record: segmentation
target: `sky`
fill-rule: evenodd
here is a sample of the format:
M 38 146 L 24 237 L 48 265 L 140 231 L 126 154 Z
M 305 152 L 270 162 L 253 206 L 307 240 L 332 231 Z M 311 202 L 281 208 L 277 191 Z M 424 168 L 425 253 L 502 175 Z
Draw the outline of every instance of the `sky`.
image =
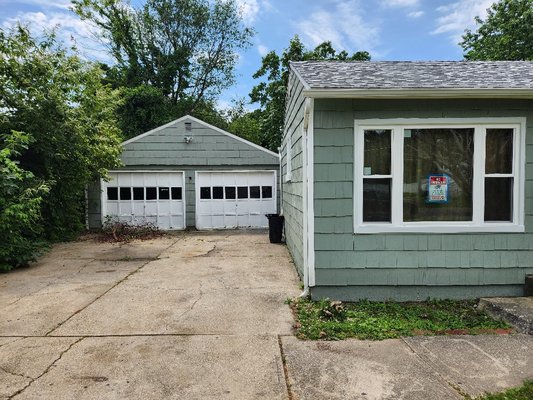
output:
M 475 29 L 474 17 L 479 16 L 483 19 L 494 0 L 236 0 L 239 5 L 245 24 L 254 28 L 256 33 L 249 49 L 240 52 L 236 72 L 236 84 L 222 93 L 218 102 L 220 108 L 229 107 L 234 100 L 244 98 L 249 101 L 248 94 L 257 81 L 251 77 L 260 66 L 262 57 L 269 51 L 273 50 L 280 54 L 294 35 L 298 35 L 307 47 L 311 48 L 329 39 L 337 50 L 345 50 L 350 53 L 365 50 L 371 54 L 372 60 L 462 60 L 462 48 L 458 45 L 465 28 Z M 67 42 L 74 39 L 78 44 L 83 56 L 90 60 L 111 61 L 100 43 L 94 39 L 94 28 L 80 19 L 69 10 L 70 0 L 0 0 L 0 27 L 5 29 L 20 21 L 29 25 L 34 32 L 55 27 L 59 38 Z M 132 0 L 133 5 L 139 4 L 139 0 Z

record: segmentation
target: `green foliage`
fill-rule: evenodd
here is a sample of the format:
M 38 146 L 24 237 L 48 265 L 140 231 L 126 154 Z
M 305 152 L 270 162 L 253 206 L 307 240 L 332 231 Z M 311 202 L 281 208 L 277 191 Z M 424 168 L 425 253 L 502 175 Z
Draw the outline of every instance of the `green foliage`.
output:
M 21 132 L 14 131 L 9 135 L 3 135 L 0 139 L 0 235 L 2 239 L 0 245 L 0 271 L 7 271 L 15 267 L 27 264 L 38 256 L 46 244 L 39 238 L 42 232 L 40 206 L 44 196 L 48 193 L 49 187 L 46 183 L 35 178 L 32 173 L 21 168 L 15 157 L 19 156 L 21 151 L 26 150 L 31 140 L 30 136 Z
M 68 51 L 57 44 L 53 35 L 45 37 L 42 41 L 36 41 L 25 28 L 18 27 L 10 32 L 0 31 L 0 122 L 0 134 L 10 136 L 14 130 L 25 132 L 33 138 L 31 144 L 16 157 L 22 169 L 32 172 L 37 179 L 51 184 L 49 194 L 43 199 L 41 206 L 44 236 L 52 240 L 69 239 L 83 227 L 84 195 L 85 186 L 97 178 L 105 176 L 108 169 L 119 166 L 120 134 L 116 119 L 116 108 L 119 102 L 119 93 L 102 84 L 103 73 L 97 66 L 83 61 L 77 56 L 74 49 Z
M 466 30 L 460 45 L 465 52 L 464 56 L 466 60 L 533 60 L 533 0 L 500 0 L 489 8 L 485 21 L 476 16 L 476 22 L 478 26 L 476 31 Z
M 260 122 L 261 112 L 260 110 L 248 111 L 245 106 L 245 102 L 243 98 L 234 104 L 226 113 L 226 117 L 229 122 L 228 125 L 228 131 L 247 140 L 267 148 L 268 144 L 263 139 L 261 135 L 261 129 Z
M 239 10 L 234 0 L 147 0 L 144 6 L 136 8 L 123 0 L 75 0 L 73 3 L 75 12 L 83 19 L 91 21 L 101 28 L 103 37 L 110 43 L 111 54 L 118 64 L 111 74 L 120 80 L 119 86 L 136 87 L 140 85 L 148 85 L 157 89 L 175 105 L 181 101 L 190 107 L 185 113 L 194 112 L 201 103 L 209 100 L 234 83 L 234 70 L 237 59 L 237 51 L 249 46 L 253 31 L 243 25 Z
M 533 399 L 533 380 L 526 380 L 522 386 L 515 388 L 510 389 L 505 391 L 501 393 L 492 394 L 488 394 L 473 398 L 468 396 L 467 399 L 470 400 L 529 400 Z
M 290 40 L 289 47 L 279 56 L 273 50 L 263 57 L 260 69 L 252 77 L 256 79 L 266 78 L 266 82 L 261 82 L 253 88 L 250 97 L 252 102 L 259 102 L 261 109 L 259 121 L 261 129 L 261 141 L 264 146 L 275 152 L 280 145 L 282 137 L 289 70 L 290 61 L 322 60 L 359 61 L 370 61 L 370 54 L 365 51 L 359 51 L 350 56 L 345 50 L 337 52 L 333 47 L 331 42 L 323 42 L 314 49 L 308 51 L 297 36 Z
M 504 329 L 509 327 L 506 323 L 494 320 L 485 313 L 477 310 L 475 301 L 461 301 L 443 300 L 418 303 L 377 302 L 363 301 L 356 303 L 343 303 L 336 301 L 332 302 L 326 299 L 314 302 L 314 301 L 299 299 L 291 304 L 298 320 L 297 336 L 303 339 L 318 339 L 337 340 L 351 337 L 377 340 L 422 334 L 464 333 L 473 334 L 493 329 Z

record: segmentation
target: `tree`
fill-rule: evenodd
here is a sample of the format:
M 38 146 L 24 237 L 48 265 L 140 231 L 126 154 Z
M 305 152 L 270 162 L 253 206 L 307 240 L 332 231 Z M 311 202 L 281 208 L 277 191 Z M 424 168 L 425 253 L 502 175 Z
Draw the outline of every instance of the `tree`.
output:
M 279 56 L 273 50 L 263 57 L 261 68 L 252 76 L 255 80 L 266 76 L 267 81 L 260 83 L 253 88 L 250 97 L 252 102 L 258 102 L 261 107 L 260 125 L 261 129 L 261 144 L 275 152 L 280 145 L 283 129 L 287 86 L 289 73 L 289 62 L 294 61 L 317 60 L 370 61 L 370 54 L 365 51 L 360 51 L 349 56 L 346 51 L 337 52 L 329 41 L 322 43 L 311 50 L 306 49 L 297 35 L 290 42 L 288 48 Z
M 6 271 L 34 260 L 46 244 L 39 238 L 42 232 L 41 215 L 40 211 L 43 198 L 49 191 L 49 185 L 35 178 L 32 173 L 21 168 L 15 157 L 19 156 L 28 146 L 32 139 L 30 136 L 21 132 L 14 131 L 9 135 L 5 135 L 0 138 L 0 235 L 2 239 L 0 245 L 0 271 Z
M 50 190 L 41 203 L 42 221 L 45 237 L 52 240 L 59 240 L 71 237 L 83 228 L 84 214 L 84 191 L 87 184 L 101 177 L 105 177 L 108 169 L 120 166 L 120 133 L 116 119 L 116 109 L 119 99 L 118 91 L 113 90 L 102 84 L 103 74 L 99 67 L 81 60 L 75 53 L 75 49 L 67 50 L 58 45 L 53 35 L 38 41 L 31 37 L 26 28 L 18 27 L 8 33 L 0 29 L 0 135 L 10 138 L 15 131 L 25 132 L 33 140 L 23 149 L 19 150 L 16 160 L 23 170 L 31 172 L 35 178 L 50 184 Z
M 477 30 L 473 32 L 467 29 L 460 44 L 464 51 L 465 60 L 533 60 L 533 0 L 500 0 L 487 10 L 487 16 L 485 21 L 476 16 Z
M 118 68 L 121 73 L 122 84 L 128 87 L 136 87 L 140 85 L 148 85 L 158 89 L 174 104 L 185 102 L 189 108 L 187 112 L 194 112 L 204 101 L 208 101 L 234 83 L 234 68 L 238 58 L 237 51 L 249 46 L 253 31 L 243 25 L 239 10 L 234 0 L 147 0 L 143 8 L 135 8 L 121 0 L 74 0 L 74 11 L 83 19 L 90 20 L 99 27 L 105 40 L 109 42 L 111 55 L 116 59 Z

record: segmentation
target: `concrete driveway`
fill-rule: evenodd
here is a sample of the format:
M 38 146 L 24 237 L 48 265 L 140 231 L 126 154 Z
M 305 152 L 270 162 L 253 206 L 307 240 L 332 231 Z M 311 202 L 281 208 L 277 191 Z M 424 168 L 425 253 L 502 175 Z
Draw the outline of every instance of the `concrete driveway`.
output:
M 493 391 L 520 384 L 527 377 L 533 377 L 533 337 L 525 335 L 460 337 L 412 338 L 375 342 L 351 340 L 340 342 L 302 342 L 292 335 L 292 316 L 284 301 L 299 294 L 298 281 L 285 246 L 269 244 L 266 233 L 234 231 L 204 233 L 190 232 L 149 241 L 122 245 L 84 241 L 58 245 L 34 266 L 0 275 L 0 399 L 366 399 L 462 399 L 465 393 L 475 395 L 487 390 Z

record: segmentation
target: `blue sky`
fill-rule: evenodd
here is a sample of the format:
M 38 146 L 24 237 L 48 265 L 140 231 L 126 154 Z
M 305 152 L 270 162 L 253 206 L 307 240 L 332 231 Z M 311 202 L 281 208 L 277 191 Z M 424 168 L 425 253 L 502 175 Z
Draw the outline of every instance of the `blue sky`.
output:
M 236 0 L 240 5 L 245 23 L 256 29 L 252 47 L 241 53 L 237 70 L 237 83 L 222 94 L 219 103 L 222 108 L 229 105 L 233 99 L 246 97 L 256 82 L 251 77 L 261 64 L 261 57 L 269 51 L 274 50 L 280 53 L 288 44 L 290 38 L 297 34 L 308 47 L 313 47 L 325 40 L 331 40 L 337 49 L 344 49 L 351 53 L 360 50 L 370 51 L 373 60 L 461 60 L 463 50 L 457 45 L 465 28 L 474 28 L 474 16 L 484 17 L 493 0 L 294 0 Z M 0 26 L 6 28 L 18 21 L 27 22 L 36 33 L 41 29 L 58 26 L 59 37 L 66 41 L 75 38 L 85 57 L 94 60 L 110 61 L 100 44 L 93 39 L 94 28 L 77 18 L 69 9 L 69 0 L 0 0 Z M 132 0 L 134 5 L 143 0 Z

